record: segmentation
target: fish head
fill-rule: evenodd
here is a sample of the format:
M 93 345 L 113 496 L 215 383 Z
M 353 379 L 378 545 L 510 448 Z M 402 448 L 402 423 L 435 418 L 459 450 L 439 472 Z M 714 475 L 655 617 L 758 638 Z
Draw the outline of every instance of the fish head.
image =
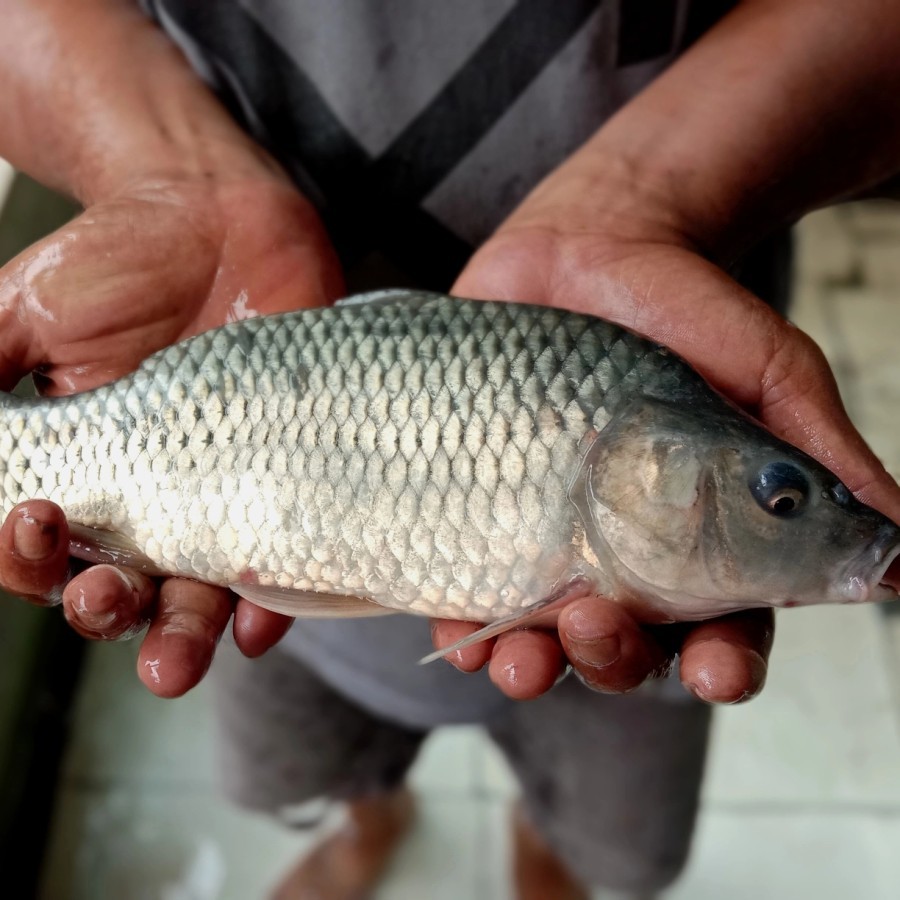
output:
M 877 511 L 858 501 L 833 473 L 806 454 L 781 441 L 736 409 L 712 404 L 698 408 L 645 399 L 613 418 L 594 439 L 569 494 L 580 514 L 590 554 L 621 596 L 647 603 L 665 618 L 684 620 L 705 618 L 750 607 L 862 602 L 895 598 L 897 593 L 884 583 L 887 569 L 900 552 L 900 528 Z

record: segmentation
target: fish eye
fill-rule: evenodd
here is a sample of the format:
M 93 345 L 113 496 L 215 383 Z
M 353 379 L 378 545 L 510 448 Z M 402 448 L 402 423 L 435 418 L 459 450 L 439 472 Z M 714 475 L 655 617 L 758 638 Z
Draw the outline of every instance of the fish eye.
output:
M 757 503 L 767 512 L 779 518 L 788 518 L 799 514 L 805 506 L 810 490 L 808 477 L 800 468 L 788 462 L 776 462 L 765 465 L 750 481 L 749 488 Z

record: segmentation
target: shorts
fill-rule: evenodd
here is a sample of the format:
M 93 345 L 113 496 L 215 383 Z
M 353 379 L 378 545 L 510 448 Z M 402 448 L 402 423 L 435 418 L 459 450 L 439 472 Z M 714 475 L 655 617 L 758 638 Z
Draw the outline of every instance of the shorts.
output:
M 525 812 L 552 848 L 583 883 L 622 890 L 647 891 L 659 890 L 677 877 L 686 862 L 697 809 L 712 710 L 673 685 L 659 685 L 625 696 L 599 695 L 571 677 L 537 700 L 520 703 L 485 729 L 507 759 L 520 784 Z M 373 716 L 330 688 L 296 660 L 276 648 L 259 660 L 248 660 L 226 644 L 212 670 L 222 738 L 221 745 L 226 791 L 238 804 L 277 815 L 287 807 L 319 798 L 346 800 L 397 787 L 402 782 L 427 734 Z

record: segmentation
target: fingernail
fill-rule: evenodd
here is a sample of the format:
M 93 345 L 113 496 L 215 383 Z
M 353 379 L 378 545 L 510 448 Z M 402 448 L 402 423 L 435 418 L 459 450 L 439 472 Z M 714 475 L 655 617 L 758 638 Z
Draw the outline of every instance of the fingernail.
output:
M 759 694 L 765 684 L 767 669 L 766 661 L 757 652 L 744 649 L 743 654 L 743 671 L 718 671 L 706 666 L 699 667 L 691 681 L 684 685 L 702 702 L 731 705 L 747 702 Z
M 706 703 L 712 702 L 701 687 L 701 686 L 694 682 L 687 682 L 685 685 L 690 692 L 692 694 L 699 700 Z
M 617 636 L 613 635 L 591 640 L 570 640 L 570 650 L 578 661 L 594 668 L 603 668 L 616 662 L 621 657 L 621 643 Z
M 720 705 L 735 705 L 746 702 L 756 696 L 759 690 L 745 690 L 735 698 L 718 701 Z M 706 691 L 697 684 L 692 682 L 686 685 L 690 692 L 699 700 L 705 703 L 711 704 L 716 703 L 707 693 Z
M 758 691 L 754 690 L 746 690 L 738 697 L 727 702 L 728 705 L 737 705 L 745 702 L 755 697 Z
M 139 601 L 141 593 L 142 583 L 138 578 L 130 573 L 115 567 L 110 567 L 132 593 L 132 598 L 135 602 Z
M 615 662 L 621 657 L 621 643 L 618 635 L 605 633 L 598 629 L 598 625 L 594 618 L 584 613 L 581 609 L 575 608 L 570 614 L 565 626 L 571 652 L 578 661 L 595 668 L 602 668 Z
M 107 589 L 100 588 L 89 596 L 83 587 L 78 587 L 76 594 L 72 601 L 72 610 L 76 614 L 79 625 L 94 632 L 103 640 L 127 640 L 141 632 L 147 624 L 146 618 L 140 611 L 140 583 L 129 573 L 112 566 L 96 566 L 95 571 L 105 570 L 113 572 L 130 593 L 130 597 L 122 595 L 114 589 L 111 594 Z
M 51 556 L 56 548 L 58 540 L 58 527 L 54 524 L 40 522 L 30 515 L 24 515 L 17 520 L 14 530 L 14 548 L 16 553 L 25 560 L 37 562 L 47 559 Z

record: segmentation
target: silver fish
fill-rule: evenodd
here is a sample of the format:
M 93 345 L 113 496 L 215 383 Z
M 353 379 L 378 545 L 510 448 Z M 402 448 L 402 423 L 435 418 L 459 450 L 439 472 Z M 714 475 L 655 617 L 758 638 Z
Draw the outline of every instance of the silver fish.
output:
M 578 585 L 638 607 L 655 620 L 693 620 L 748 607 L 887 599 L 896 595 L 880 581 L 900 549 L 900 528 L 856 500 L 831 472 L 771 435 L 711 389 L 694 370 L 667 349 L 599 319 L 539 306 L 462 300 L 435 294 L 392 291 L 355 297 L 336 306 L 240 321 L 185 341 L 151 356 L 130 377 L 70 398 L 23 400 L 4 394 L 0 403 L 0 467 L 3 514 L 22 499 L 44 497 L 59 503 L 75 526 L 75 553 L 106 558 L 226 586 L 265 606 L 295 615 L 354 615 L 394 610 L 499 624 L 497 631 Z

